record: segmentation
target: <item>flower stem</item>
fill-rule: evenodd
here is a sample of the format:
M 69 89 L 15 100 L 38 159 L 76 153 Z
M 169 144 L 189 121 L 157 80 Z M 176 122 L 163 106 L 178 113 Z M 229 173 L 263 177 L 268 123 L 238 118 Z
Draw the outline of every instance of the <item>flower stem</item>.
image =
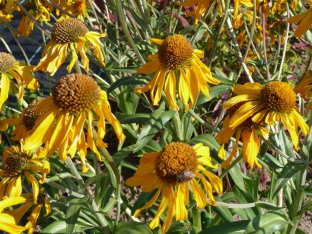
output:
M 199 233 L 202 229 L 201 224 L 201 209 L 197 209 L 197 208 L 195 205 L 192 209 L 193 225 L 193 226 L 195 233 Z
M 177 110 L 172 119 L 172 121 L 175 129 L 176 137 L 177 137 L 179 141 L 183 142 L 184 141 L 183 130 L 182 132 L 183 127 L 181 123 L 180 116 L 179 117 L 179 113 Z
M 121 204 L 122 202 L 120 194 L 121 192 L 121 180 L 119 172 L 117 167 L 112 157 L 109 153 L 105 147 L 98 147 L 98 150 L 101 152 L 104 157 L 104 162 L 106 166 L 106 169 L 104 170 L 108 170 L 111 176 L 112 183 L 116 190 L 115 197 L 116 195 L 117 205 L 116 216 L 114 224 L 113 232 L 114 234 L 117 225 L 119 221 L 120 217 Z M 98 136 L 97 133 L 94 128 L 93 131 L 93 136 L 95 142 Z M 102 172 L 105 173 L 105 171 Z
M 141 55 L 138 49 L 131 36 L 127 27 L 126 22 L 123 11 L 122 6 L 122 2 L 121 0 L 117 0 L 115 1 L 118 15 L 120 19 L 120 21 L 122 25 L 122 30 L 123 30 L 128 41 L 130 45 L 138 57 L 138 58 L 143 65 L 145 63 L 145 61 Z
M 100 225 L 102 226 L 100 227 L 104 227 L 108 226 L 108 223 L 104 216 L 105 215 L 102 215 L 98 206 L 95 202 L 91 195 L 88 192 L 89 199 L 91 202 L 91 204 L 89 204 Z M 86 187 L 85 186 L 85 185 L 82 178 L 72 160 L 70 157 L 68 157 L 66 162 L 72 174 L 76 177 L 78 184 L 81 189 Z
M 216 128 L 215 127 L 210 125 L 204 121 L 201 117 L 194 112 L 194 110 L 190 109 L 189 108 L 189 113 L 200 123 L 209 129 L 213 131 L 218 133 L 219 131 L 220 133 L 220 130 Z

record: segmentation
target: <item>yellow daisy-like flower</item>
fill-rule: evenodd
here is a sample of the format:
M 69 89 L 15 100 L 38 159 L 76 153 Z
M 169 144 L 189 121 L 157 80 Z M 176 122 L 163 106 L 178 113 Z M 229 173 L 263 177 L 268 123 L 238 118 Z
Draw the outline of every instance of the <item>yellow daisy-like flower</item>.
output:
M 12 222 L 16 223 L 15 224 L 19 223 L 22 218 L 26 213 L 28 211 L 32 210 L 30 214 L 27 218 L 29 222 L 25 225 L 24 229 L 29 229 L 27 233 L 33 233 L 42 208 L 44 207 L 45 212 L 44 216 L 45 216 L 51 212 L 51 207 L 49 202 L 45 197 L 43 193 L 43 189 L 40 189 L 37 200 L 36 202 L 33 198 L 33 195 L 30 193 L 21 194 L 21 196 L 16 198 L 7 198 L 4 200 L 6 203 L 6 207 L 16 205 L 16 201 L 13 199 L 17 199 L 18 204 L 23 203 L 25 203 L 24 204 L 15 209 L 9 210 L 4 211 L 3 214 L 13 218 Z
M 304 77 L 296 87 L 294 90 L 295 92 L 300 94 L 300 95 L 305 101 L 310 102 L 312 97 L 312 73 L 306 72 Z M 312 101 L 307 107 L 307 109 L 312 109 Z
M 33 2 L 26 2 L 23 6 L 33 18 L 37 21 L 41 20 L 42 21 L 46 22 L 50 21 L 50 14 L 53 10 L 53 9 L 52 5 L 42 4 L 41 1 L 37 1 L 37 3 Z M 33 31 L 34 27 L 34 21 L 27 16 L 21 11 L 20 13 L 21 17 L 20 23 L 17 30 L 19 31 L 19 36 L 27 36 Z
M 238 28 L 242 26 L 244 24 L 245 18 L 248 19 L 249 23 L 247 24 L 251 25 L 253 20 L 253 11 L 245 10 L 245 9 L 235 17 L 233 21 L 233 28 Z M 246 37 L 247 37 L 246 33 L 245 36 Z
M 87 73 L 89 69 L 89 60 L 86 54 L 89 48 L 93 48 L 93 53 L 102 65 L 105 66 L 104 59 L 101 49 L 103 46 L 100 41 L 99 38 L 106 36 L 106 33 L 101 34 L 93 31 L 89 31 L 83 22 L 75 18 L 68 18 L 61 21 L 56 22 L 52 29 L 51 36 L 51 41 L 47 45 L 42 54 L 43 58 L 41 59 L 39 63 L 34 69 L 34 71 L 40 70 L 46 72 L 50 72 L 52 76 L 57 70 L 65 61 L 68 54 L 68 50 L 70 51 L 70 55 L 72 58 L 69 65 L 67 67 L 67 71 L 70 72 L 74 64 L 78 58 L 77 50 L 82 59 L 83 67 Z
M 33 67 L 27 66 L 21 62 L 15 60 L 15 59 L 10 53 L 0 52 L 0 70 L 1 84 L 0 105 L 0 109 L 3 104 L 8 98 L 9 90 L 11 83 L 12 78 L 14 78 L 17 84 L 18 88 L 18 98 L 23 101 L 24 87 L 34 90 L 39 89 L 39 84 L 35 78 L 31 73 Z
M 0 201 L 4 196 L 11 197 L 18 197 L 22 194 L 23 182 L 25 180 L 31 184 L 34 201 L 36 201 L 39 193 L 39 184 L 37 180 L 35 173 L 41 173 L 42 176 L 39 182 L 43 183 L 47 174 L 50 172 L 50 164 L 46 159 L 47 151 L 47 147 L 40 149 L 35 152 L 25 150 L 22 141 L 20 146 L 12 146 L 5 149 L 2 159 L 3 163 L 3 169 L 0 169 L 0 178 L 2 179 L 0 183 Z
M 161 98 L 162 90 L 164 89 L 169 106 L 173 109 L 177 110 L 178 106 L 176 102 L 176 90 L 178 90 L 179 97 L 185 106 L 186 111 L 194 106 L 198 94 L 201 90 L 205 96 L 210 99 L 208 82 L 216 85 L 220 83 L 217 79 L 213 78 L 209 68 L 199 59 L 203 57 L 203 52 L 199 50 L 193 49 L 191 45 L 183 35 L 175 35 L 167 37 L 165 40 L 151 38 L 150 41 L 160 45 L 158 53 L 159 54 L 149 55 L 147 60 L 152 60 L 136 70 L 140 73 L 149 74 L 156 72 L 149 84 L 142 88 L 135 89 L 136 94 L 151 90 L 151 98 L 154 105 L 158 105 Z
M 228 142 L 231 137 L 236 133 L 236 142 L 230 155 L 227 160 L 222 163 L 222 167 L 228 167 L 230 164 L 237 151 L 237 149 L 240 138 L 242 138 L 243 146 L 243 155 L 244 159 L 248 164 L 250 168 L 253 168 L 254 164 L 259 168 L 263 167 L 258 163 L 257 158 L 260 149 L 261 143 L 260 145 L 260 140 L 258 136 L 259 131 L 264 138 L 268 139 L 269 134 L 268 130 L 264 128 L 264 123 L 262 122 L 258 123 L 254 123 L 251 119 L 251 117 L 247 119 L 238 126 L 234 128 L 229 127 L 231 117 L 235 112 L 243 103 L 240 103 L 236 105 L 229 108 L 227 117 L 225 118 L 222 131 L 217 134 L 217 139 L 221 146 L 218 153 L 220 158 L 224 159 L 225 155 L 224 144 Z
M 174 217 L 177 221 L 187 219 L 188 215 L 186 207 L 189 201 L 189 191 L 192 187 L 192 192 L 197 203 L 197 208 L 202 209 L 208 204 L 202 186 L 208 196 L 211 205 L 215 205 L 216 203 L 212 193 L 213 188 L 218 194 L 222 194 L 222 182 L 219 177 L 207 170 L 204 166 L 217 169 L 217 165 L 213 165 L 211 161 L 210 152 L 208 147 L 204 146 L 200 143 L 192 147 L 184 143 L 177 142 L 173 142 L 163 148 L 162 152 L 145 153 L 141 159 L 137 170 L 133 177 L 129 178 L 125 183 L 129 186 L 142 186 L 142 192 L 150 192 L 157 187 L 157 192 L 149 202 L 141 208 L 135 211 L 134 216 L 138 216 L 143 210 L 152 206 L 161 194 L 161 200 L 154 218 L 150 224 L 151 229 L 158 227 L 160 222 L 160 216 L 168 209 L 166 217 L 162 226 L 162 232 L 167 232 Z M 200 186 L 195 177 L 201 180 L 202 185 Z M 204 177 L 206 176 L 210 182 Z M 205 176 L 200 173 L 201 171 Z
M 278 81 L 272 81 L 263 86 L 258 83 L 250 83 L 248 82 L 243 85 L 237 85 L 232 88 L 232 90 L 237 96 L 231 98 L 224 104 L 224 108 L 228 109 L 242 102 L 244 102 L 235 112 L 231 118 L 228 126 L 233 129 L 237 127 L 249 118 L 254 122 L 258 124 L 263 121 L 269 125 L 274 125 L 280 120 L 289 132 L 296 150 L 299 146 L 298 127 L 300 127 L 303 134 L 307 135 L 309 131 L 309 128 L 298 110 L 296 106 L 296 95 L 291 86 L 284 82 Z
M 253 7 L 253 4 L 251 0 L 234 0 L 234 19 L 236 19 L 238 15 L 239 10 L 239 6 L 243 5 L 242 4 L 246 6 L 247 7 Z
M 26 227 L 25 227 L 17 225 L 18 222 L 16 220 L 16 214 L 12 213 L 11 214 L 5 211 L 5 209 L 6 209 L 13 206 L 19 205 L 25 202 L 26 200 L 27 199 L 23 196 L 19 196 L 21 197 L 7 198 L 5 199 L 0 201 L 0 221 L 1 225 L 0 226 L 0 230 L 7 233 L 15 234 L 19 234 L 28 229 L 30 228 Z
M 87 15 L 87 6 L 89 6 L 89 2 L 85 0 L 76 0 L 68 1 L 58 0 L 54 2 L 64 10 L 74 16 L 78 16 L 76 17 L 81 20 Z M 60 20 L 71 17 L 66 14 L 62 13 L 56 8 L 56 15 L 60 15 L 60 12 L 61 14 Z
M 16 129 L 11 133 L 16 136 L 11 138 L 16 141 L 23 139 L 25 139 L 33 132 L 33 128 L 35 124 L 36 119 L 41 115 L 43 114 L 43 112 L 38 115 L 34 112 L 35 109 L 38 105 L 44 98 L 39 97 L 33 101 L 25 108 L 23 110 L 21 114 L 20 118 L 8 118 L 2 121 L 6 124 L 10 126 L 15 125 Z
M 59 148 L 59 156 L 64 162 L 67 158 L 67 153 L 73 158 L 78 149 L 82 163 L 82 171 L 86 172 L 88 170 L 85 164 L 85 160 L 88 146 L 97 156 L 101 162 L 101 157 L 97 147 L 105 147 L 108 145 L 102 141 L 106 132 L 106 128 L 105 119 L 113 126 L 119 140 L 122 141 L 124 137 L 120 123 L 111 112 L 110 105 L 105 91 L 101 90 L 97 83 L 90 76 L 83 74 L 70 74 L 61 78 L 55 85 L 53 91 L 52 96 L 41 101 L 35 109 L 35 115 L 43 111 L 45 112 L 37 119 L 34 127 L 34 131 L 26 140 L 25 149 L 35 149 L 44 143 L 49 142 L 49 155 L 53 154 Z M 97 138 L 93 140 L 93 122 L 97 120 Z M 83 131 L 85 126 L 87 126 L 87 132 Z
M 13 17 L 12 12 L 12 11 L 17 10 L 18 10 L 18 6 L 16 5 L 15 0 L 0 0 L 0 17 L 5 20 L 5 21 L 10 22 Z M 0 19 L 0 25 L 2 25 L 2 21 Z
M 202 17 L 202 15 L 208 11 L 212 3 L 212 0 L 188 0 L 184 2 L 178 2 L 177 5 L 187 7 L 191 7 L 195 5 L 196 5 L 196 9 L 191 12 L 186 14 L 187 18 L 189 16 L 194 16 L 196 26 L 198 24 L 198 20 Z M 222 10 L 222 7 L 221 8 Z
M 312 23 L 312 0 L 307 0 L 308 4 L 309 4 L 310 8 L 304 12 L 301 13 L 297 15 L 290 17 L 287 22 L 290 23 L 299 23 L 298 27 L 297 28 L 294 33 L 295 38 L 296 37 L 299 37 L 305 33 L 309 28 Z
M 286 7 L 287 1 L 285 0 L 279 0 L 275 1 L 274 5 L 273 5 L 271 13 L 274 14 L 276 14 L 277 11 L 279 15 L 280 14 L 283 13 L 286 9 Z M 294 11 L 296 10 L 298 3 L 298 1 L 296 0 L 292 0 L 290 6 Z

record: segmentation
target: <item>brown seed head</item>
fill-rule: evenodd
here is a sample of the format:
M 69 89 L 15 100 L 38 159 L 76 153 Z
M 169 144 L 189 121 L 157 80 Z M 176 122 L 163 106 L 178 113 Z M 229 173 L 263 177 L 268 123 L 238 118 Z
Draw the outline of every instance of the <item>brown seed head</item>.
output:
M 83 74 L 68 74 L 60 79 L 55 85 L 53 90 L 53 94 L 52 94 L 54 102 L 62 111 L 67 112 L 73 114 L 78 114 L 82 111 L 92 109 L 98 102 L 100 98 L 100 88 L 96 82 L 93 78 L 87 75 Z
M 296 100 L 296 95 L 291 86 L 288 84 L 284 82 L 278 81 L 272 81 L 267 84 L 261 91 L 261 97 L 262 101 L 266 104 L 268 108 L 277 112 L 285 113 L 289 113 L 295 108 Z
M 160 180 L 169 185 L 176 185 L 180 183 L 187 182 L 194 178 L 197 169 L 198 163 L 198 157 L 194 149 L 190 146 L 184 143 L 178 142 L 174 142 L 165 146 L 156 159 L 155 164 L 155 170 L 157 175 Z
M 19 152 L 15 152 L 9 155 L 4 163 L 4 175 L 7 177 L 13 177 L 22 174 L 24 169 L 27 167 L 28 159 L 27 160 L 28 156 L 26 154 Z
M 184 36 L 180 35 L 174 35 L 168 37 L 164 40 L 162 44 L 159 48 L 158 55 L 159 60 L 161 64 L 171 70 L 178 69 L 183 67 L 187 67 L 191 66 L 191 62 L 193 55 L 193 49 L 191 45 L 186 39 Z
M 13 67 L 16 61 L 14 57 L 10 54 L 5 52 L 0 52 L 0 73 L 4 73 L 5 72 Z
M 76 42 L 79 38 L 77 37 L 81 36 L 84 36 L 88 31 L 87 27 L 85 26 L 83 22 L 75 18 L 69 18 L 58 22 L 56 22 L 52 29 L 51 38 L 58 43 L 63 44 L 71 42 Z

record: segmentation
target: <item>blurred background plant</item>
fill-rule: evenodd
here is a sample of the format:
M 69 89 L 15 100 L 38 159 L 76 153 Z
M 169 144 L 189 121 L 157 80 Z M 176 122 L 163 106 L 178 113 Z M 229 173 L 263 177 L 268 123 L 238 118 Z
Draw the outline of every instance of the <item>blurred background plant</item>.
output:
M 1 133 L 0 194 L 0 231 L 14 233 L 186 233 L 311 233 L 311 223 L 305 225 L 302 218 L 312 210 L 311 163 L 312 147 L 310 126 L 312 86 L 311 73 L 311 1 L 277 1 L 147 0 L 36 0 L 28 1 L 0 0 L 0 42 L 1 112 L 0 129 Z

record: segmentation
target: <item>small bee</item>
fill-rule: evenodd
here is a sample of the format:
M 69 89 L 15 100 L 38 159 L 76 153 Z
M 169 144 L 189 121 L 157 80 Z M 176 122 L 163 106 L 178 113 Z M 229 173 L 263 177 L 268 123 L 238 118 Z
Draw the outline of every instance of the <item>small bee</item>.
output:
M 195 174 L 192 172 L 188 170 L 185 170 L 176 175 L 177 182 L 187 182 L 191 180 L 195 177 Z

